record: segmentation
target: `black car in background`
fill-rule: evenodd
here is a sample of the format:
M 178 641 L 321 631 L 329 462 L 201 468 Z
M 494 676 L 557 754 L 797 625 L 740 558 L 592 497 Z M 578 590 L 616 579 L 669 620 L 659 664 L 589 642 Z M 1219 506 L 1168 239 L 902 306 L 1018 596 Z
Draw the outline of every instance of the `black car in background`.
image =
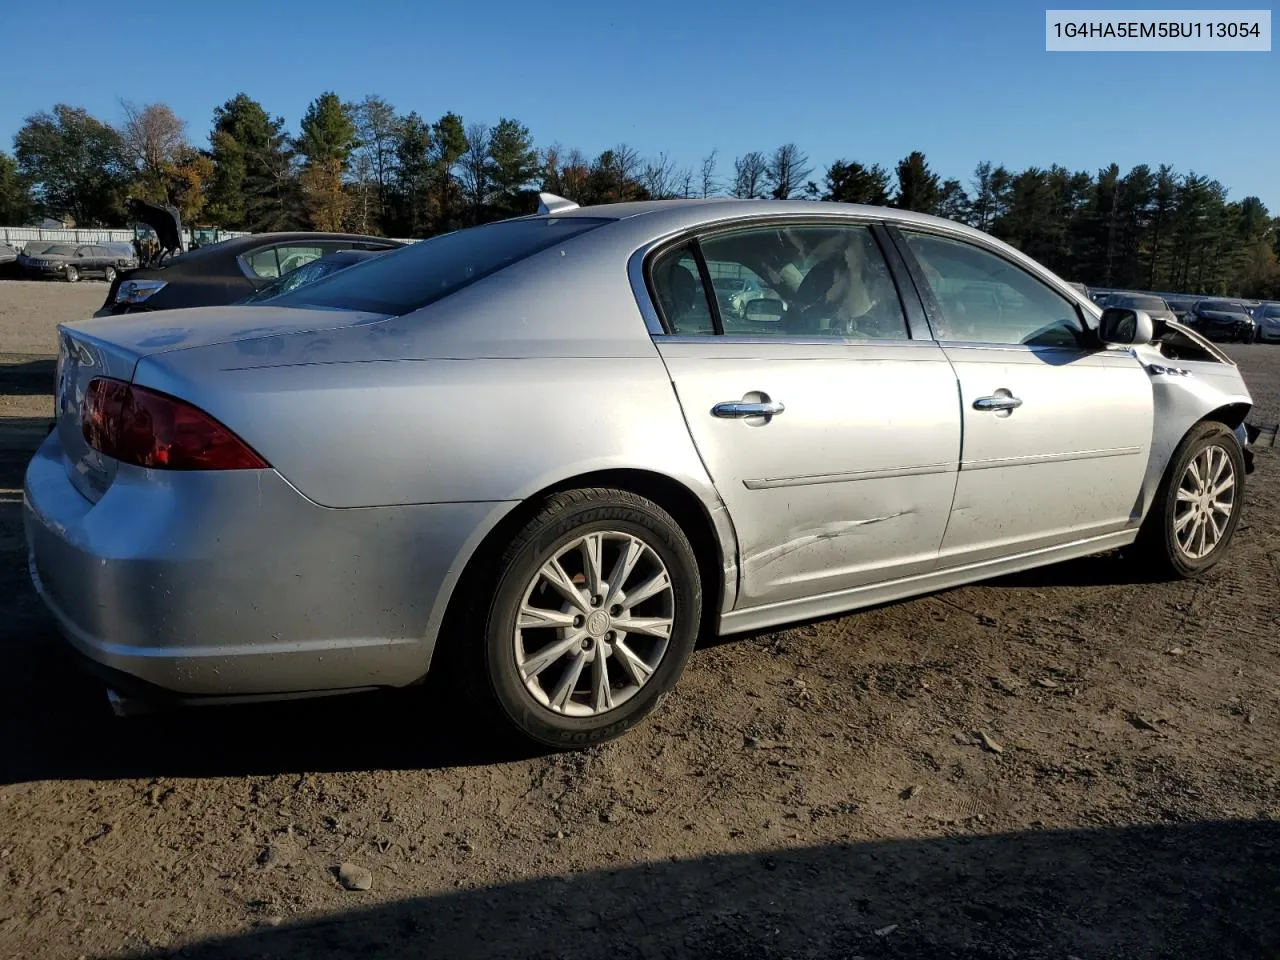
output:
M 1130 293 L 1121 292 L 1112 294 L 1098 305 L 1105 308 L 1116 307 L 1145 311 L 1155 320 L 1174 320 L 1178 319 L 1170 305 L 1164 298 L 1152 294 Z
M 1202 299 L 1197 301 L 1186 319 L 1187 324 L 1209 339 L 1251 342 L 1256 338 L 1257 326 L 1244 305 L 1238 301 L 1222 299 Z
M 53 242 L 48 244 L 41 243 L 38 250 L 25 250 L 21 260 L 23 270 L 29 276 L 37 278 L 60 278 L 73 283 L 84 277 L 97 277 L 113 282 L 118 274 L 138 267 L 138 260 L 132 253 L 117 249 L 111 245 L 89 243 L 83 244 Z
M 104 305 L 94 316 L 191 307 L 226 305 L 245 298 L 279 277 L 309 262 L 342 250 L 388 251 L 404 245 L 386 238 L 339 233 L 293 232 L 258 234 L 232 238 L 164 258 L 159 263 L 120 275 L 112 285 Z
M 20 276 L 21 272 L 21 267 L 18 260 L 20 253 L 16 248 L 6 243 L 0 243 L 0 277 L 13 278 Z

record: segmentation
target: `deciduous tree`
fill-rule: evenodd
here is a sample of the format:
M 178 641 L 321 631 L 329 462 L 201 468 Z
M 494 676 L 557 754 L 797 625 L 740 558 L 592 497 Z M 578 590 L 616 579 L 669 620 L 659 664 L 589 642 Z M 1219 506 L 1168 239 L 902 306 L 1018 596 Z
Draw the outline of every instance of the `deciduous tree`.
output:
M 69 216 L 79 226 L 108 226 L 123 222 L 123 191 L 128 178 L 128 164 L 122 139 L 116 130 L 93 117 L 84 109 L 58 103 L 51 112 L 39 112 L 28 117 L 15 137 L 15 154 L 19 170 L 31 185 L 39 210 L 49 217 Z

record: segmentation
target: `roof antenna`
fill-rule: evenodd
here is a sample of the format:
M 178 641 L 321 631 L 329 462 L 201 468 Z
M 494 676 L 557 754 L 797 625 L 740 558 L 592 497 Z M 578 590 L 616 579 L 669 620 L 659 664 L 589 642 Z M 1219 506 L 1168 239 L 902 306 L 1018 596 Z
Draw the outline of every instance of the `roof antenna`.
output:
M 580 208 L 577 203 L 551 193 L 541 192 L 537 195 L 539 199 L 538 214 L 545 215 Z

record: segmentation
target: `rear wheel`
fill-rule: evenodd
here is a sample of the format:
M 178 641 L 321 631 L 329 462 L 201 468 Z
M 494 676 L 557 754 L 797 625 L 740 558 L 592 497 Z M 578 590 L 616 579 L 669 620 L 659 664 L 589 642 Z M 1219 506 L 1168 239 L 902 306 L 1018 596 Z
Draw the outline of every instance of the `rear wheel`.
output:
M 672 517 L 658 505 L 629 491 L 593 488 L 553 495 L 516 536 L 496 566 L 498 579 L 485 607 L 484 636 L 468 666 L 473 681 L 501 719 L 522 736 L 544 746 L 567 748 L 604 741 L 622 734 L 654 709 L 677 681 L 694 646 L 701 615 L 701 588 L 697 563 L 690 543 Z
M 79 271 L 75 266 L 67 265 L 65 272 L 65 277 L 68 282 L 77 282 L 79 279 Z
M 1137 543 L 1141 554 L 1175 577 L 1190 578 L 1205 572 L 1221 559 L 1235 531 L 1243 503 L 1245 468 L 1243 454 L 1235 434 L 1222 423 L 1205 421 L 1193 428 L 1175 451 L 1160 488 L 1141 529 Z

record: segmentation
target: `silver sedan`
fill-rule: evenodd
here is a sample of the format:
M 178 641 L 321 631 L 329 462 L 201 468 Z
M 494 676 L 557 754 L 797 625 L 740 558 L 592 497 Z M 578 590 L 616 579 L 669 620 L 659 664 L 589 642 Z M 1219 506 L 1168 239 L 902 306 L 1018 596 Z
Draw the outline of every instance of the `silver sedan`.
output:
M 956 223 L 894 210 L 803 202 L 692 200 L 584 208 L 545 196 L 542 214 L 455 232 L 369 260 L 265 304 L 94 319 L 60 327 L 56 424 L 26 472 L 25 513 L 32 579 L 70 643 L 118 700 L 235 701 L 412 685 L 432 670 L 451 670 L 479 707 L 527 739 L 557 747 L 601 741 L 632 727 L 675 685 L 698 638 L 828 615 L 1118 547 L 1176 576 L 1195 576 L 1221 559 L 1239 519 L 1249 455 L 1242 438 L 1251 398 L 1235 364 L 1188 328 L 1128 308 L 1102 311 L 1070 285 L 1006 245 Z M 722 310 L 714 291 L 725 276 L 762 290 L 738 316 Z

